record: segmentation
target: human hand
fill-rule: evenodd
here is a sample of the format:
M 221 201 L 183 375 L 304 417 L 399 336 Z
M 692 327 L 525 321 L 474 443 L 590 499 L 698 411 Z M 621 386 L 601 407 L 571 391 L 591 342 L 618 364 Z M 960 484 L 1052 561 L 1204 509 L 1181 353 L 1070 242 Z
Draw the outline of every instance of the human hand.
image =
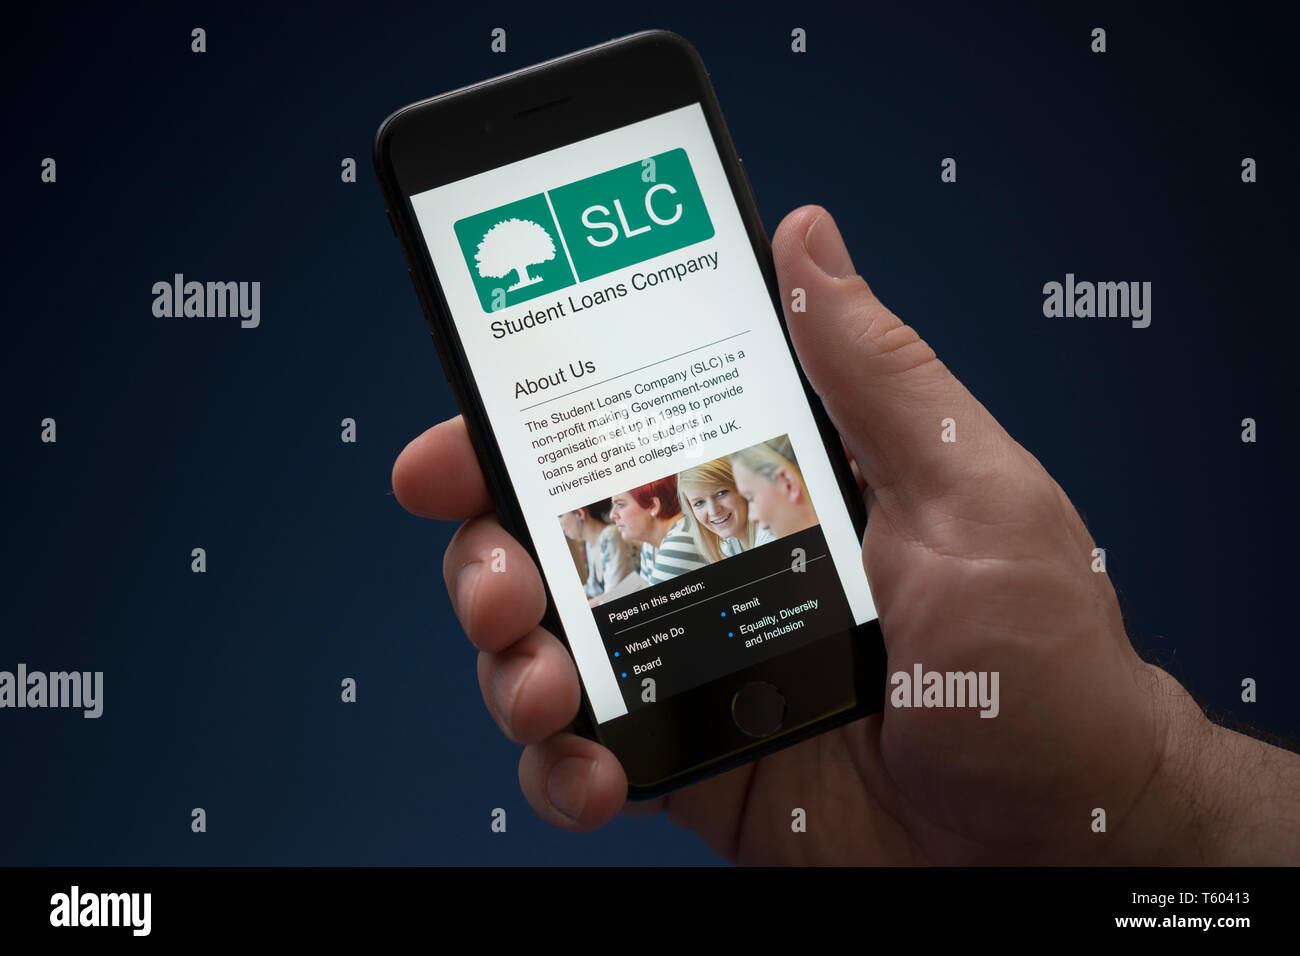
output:
M 832 218 L 817 207 L 803 207 L 783 220 L 772 245 L 784 303 L 803 288 L 808 310 L 786 314 L 799 358 L 853 457 L 869 512 L 863 557 L 883 631 L 891 675 L 920 663 L 925 671 L 998 671 L 1001 711 L 989 720 L 973 709 L 892 708 L 835 730 L 654 801 L 626 805 L 626 777 L 612 752 L 566 731 L 581 702 L 576 670 L 559 640 L 538 625 L 545 603 L 539 571 L 523 549 L 497 522 L 461 418 L 442 423 L 410 443 L 394 464 L 393 489 L 407 510 L 430 517 L 464 521 L 445 554 L 444 573 L 453 605 L 479 655 L 479 681 L 488 709 L 509 738 L 526 745 L 519 769 L 522 792 L 542 818 L 567 829 L 593 830 L 620 812 L 664 812 L 730 859 L 747 863 L 1148 863 L 1253 860 L 1269 846 L 1229 842 L 1226 827 L 1257 823 L 1239 815 L 1226 769 L 1266 760 L 1296 792 L 1300 777 L 1293 756 L 1215 727 L 1169 674 L 1140 660 L 1128 640 L 1110 579 L 1092 570 L 1093 541 L 1061 488 L 958 382 L 916 333 L 882 305 L 855 271 Z M 505 549 L 508 572 L 488 575 L 481 571 L 496 547 Z M 791 832 L 791 810 L 805 809 L 807 832 Z M 940 441 L 943 419 L 955 422 L 957 442 Z M 1092 829 L 1095 808 L 1106 810 L 1106 832 Z

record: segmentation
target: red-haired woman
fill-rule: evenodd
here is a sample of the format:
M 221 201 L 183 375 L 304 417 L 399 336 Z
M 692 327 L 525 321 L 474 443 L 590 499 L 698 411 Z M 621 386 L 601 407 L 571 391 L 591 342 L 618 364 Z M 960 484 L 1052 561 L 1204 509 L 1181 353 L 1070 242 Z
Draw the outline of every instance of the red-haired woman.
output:
M 680 509 L 676 475 L 670 475 L 611 497 L 610 519 L 626 540 L 642 543 L 641 575 L 651 586 L 706 565 L 707 561 L 700 553 L 688 529 Z

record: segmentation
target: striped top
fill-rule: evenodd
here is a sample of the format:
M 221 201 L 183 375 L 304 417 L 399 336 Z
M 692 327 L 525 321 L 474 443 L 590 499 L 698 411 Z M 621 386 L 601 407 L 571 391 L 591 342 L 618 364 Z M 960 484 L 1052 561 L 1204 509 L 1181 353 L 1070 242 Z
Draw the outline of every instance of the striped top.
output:
M 671 525 L 657 549 L 647 543 L 643 544 L 641 560 L 641 574 L 652 586 L 707 565 L 707 561 L 699 552 L 685 524 L 684 515 Z

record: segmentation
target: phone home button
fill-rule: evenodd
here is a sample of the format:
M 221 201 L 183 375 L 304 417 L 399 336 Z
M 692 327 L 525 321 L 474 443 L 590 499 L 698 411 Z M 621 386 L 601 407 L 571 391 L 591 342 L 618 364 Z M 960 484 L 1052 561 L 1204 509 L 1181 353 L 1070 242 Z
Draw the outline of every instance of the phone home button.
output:
M 767 737 L 779 730 L 786 716 L 786 700 L 774 685 L 764 682 L 751 682 L 742 687 L 733 697 L 731 708 L 733 720 L 738 728 L 747 735 L 755 737 Z

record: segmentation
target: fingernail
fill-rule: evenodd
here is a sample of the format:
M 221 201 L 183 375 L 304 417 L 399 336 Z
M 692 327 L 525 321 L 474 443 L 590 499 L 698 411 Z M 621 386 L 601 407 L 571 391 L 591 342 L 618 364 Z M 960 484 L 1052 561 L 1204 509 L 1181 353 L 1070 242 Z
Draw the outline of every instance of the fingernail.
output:
M 812 261 L 828 275 L 837 278 L 845 278 L 857 275 L 852 260 L 845 246 L 837 226 L 829 213 L 823 212 L 812 224 L 805 235 L 804 244 Z
M 532 656 L 521 657 L 516 655 L 495 671 L 492 682 L 493 698 L 497 713 L 503 722 L 509 724 L 513 703 L 537 659 Z
M 550 802 L 558 811 L 571 820 L 577 821 L 585 805 L 589 782 L 595 767 L 595 761 L 589 758 L 577 757 L 568 757 L 557 763 L 552 769 L 548 778 L 547 791 Z
M 470 610 L 472 606 L 472 600 L 477 584 L 482 565 L 482 561 L 470 561 L 458 572 L 456 584 L 456 610 L 467 632 L 470 628 Z

